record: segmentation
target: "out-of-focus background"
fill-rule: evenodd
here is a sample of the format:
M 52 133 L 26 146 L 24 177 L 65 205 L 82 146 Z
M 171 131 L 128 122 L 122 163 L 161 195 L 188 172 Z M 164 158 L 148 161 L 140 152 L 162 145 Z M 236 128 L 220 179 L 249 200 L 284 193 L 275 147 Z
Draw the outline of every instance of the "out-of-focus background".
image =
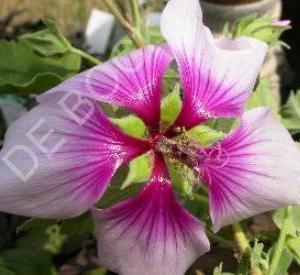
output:
M 79 33 L 83 33 L 91 13 L 92 9 L 106 10 L 105 5 L 102 0 L 0 0 L 0 38 L 1 36 L 3 21 L 12 19 L 9 25 L 9 29 L 5 31 L 12 31 L 14 29 L 22 32 L 22 27 L 29 27 L 33 25 L 43 18 L 53 18 L 65 35 L 69 37 Z M 293 28 L 284 34 L 283 39 L 286 42 L 291 46 L 291 49 L 286 51 L 288 62 L 295 74 L 292 78 L 289 75 L 288 84 L 288 89 L 298 89 L 300 85 L 300 4 L 298 0 L 282 0 L 282 18 L 291 20 Z M 153 0 L 153 5 L 159 6 L 160 2 L 162 3 L 166 1 L 157 1 Z M 209 2 L 229 2 L 231 1 L 215 0 L 206 0 Z M 286 98 L 284 95 L 283 100 Z
M 95 8 L 104 9 L 104 5 L 101 0 L 0 0 L 0 17 L 4 17 L 14 12 L 20 12 L 21 14 L 14 19 L 11 26 L 16 26 L 31 21 L 35 21 L 46 17 L 50 17 L 54 18 L 57 23 L 64 33 L 69 34 L 82 29 L 85 25 L 92 9 Z

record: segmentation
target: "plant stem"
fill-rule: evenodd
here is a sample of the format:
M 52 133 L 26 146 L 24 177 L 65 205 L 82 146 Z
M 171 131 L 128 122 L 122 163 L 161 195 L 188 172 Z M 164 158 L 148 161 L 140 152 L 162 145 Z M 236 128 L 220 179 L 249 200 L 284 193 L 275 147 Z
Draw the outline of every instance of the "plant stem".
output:
M 125 11 L 125 12 L 124 16 L 129 23 L 132 24 L 133 22 L 132 14 L 133 14 L 131 2 L 131 0 L 122 0 L 123 2 L 122 1 Z
M 115 16 L 119 23 L 127 32 L 130 38 L 134 43 L 137 48 L 140 48 L 144 46 L 144 45 L 143 41 L 141 37 L 135 30 L 134 26 L 131 25 L 124 17 L 119 9 L 112 1 L 113 0 L 103 0 L 103 1 L 112 14 Z
M 279 264 L 280 258 L 284 249 L 286 238 L 287 236 L 288 224 L 291 212 L 291 206 L 288 206 L 285 210 L 285 214 L 283 223 L 279 237 L 278 242 L 275 249 L 272 259 L 270 267 L 268 273 L 268 275 L 274 275 L 276 272 L 278 264 Z
M 100 60 L 79 49 L 71 47 L 73 48 L 69 49 L 74 53 L 79 55 L 84 59 L 91 63 L 92 64 L 97 65 L 101 64 Z
M 135 24 L 138 30 L 142 30 L 141 29 L 143 25 L 140 13 L 138 0 L 132 0 L 133 13 L 135 21 Z
M 131 24 L 130 25 L 126 19 L 124 19 L 124 18 L 118 7 L 111 1 L 113 0 L 103 0 L 103 1 L 112 14 L 114 15 L 122 27 L 126 29 L 128 31 L 132 32 L 133 30 L 133 28 Z
M 251 247 L 247 237 L 239 223 L 234 223 L 233 225 L 232 223 L 232 228 L 234 236 L 234 239 L 236 243 L 236 245 L 240 253 L 243 257 L 250 257 L 251 255 Z M 252 267 L 249 272 L 250 275 L 263 275 L 263 273 L 259 266 L 254 266 L 256 267 Z
M 234 223 L 236 224 L 232 224 L 232 228 L 235 242 L 239 251 L 242 256 L 249 256 L 249 255 L 251 251 L 251 247 L 247 238 L 240 224 L 238 223 Z

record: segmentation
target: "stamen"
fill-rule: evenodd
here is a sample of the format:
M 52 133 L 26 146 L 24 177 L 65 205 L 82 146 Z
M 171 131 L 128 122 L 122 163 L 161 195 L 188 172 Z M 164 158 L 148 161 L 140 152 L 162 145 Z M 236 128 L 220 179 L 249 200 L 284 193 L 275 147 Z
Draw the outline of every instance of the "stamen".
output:
M 194 141 L 185 139 L 185 138 L 174 139 L 170 139 L 164 136 L 160 136 L 157 140 L 157 142 L 155 146 L 155 150 L 165 155 L 186 165 L 191 168 L 194 168 L 198 163 L 198 156 L 197 152 L 199 151 L 200 146 L 196 146 Z

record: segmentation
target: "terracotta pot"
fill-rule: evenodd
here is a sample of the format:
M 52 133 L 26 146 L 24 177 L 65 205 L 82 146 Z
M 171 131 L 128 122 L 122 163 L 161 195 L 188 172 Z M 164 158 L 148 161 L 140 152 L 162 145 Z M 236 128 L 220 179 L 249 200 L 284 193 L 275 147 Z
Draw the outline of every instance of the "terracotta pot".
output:
M 274 18 L 279 18 L 281 13 L 281 0 L 217 0 L 200 0 L 202 6 L 204 18 L 205 23 L 215 32 L 221 32 L 225 24 L 234 22 L 239 19 L 246 16 L 251 14 L 261 16 L 269 14 Z

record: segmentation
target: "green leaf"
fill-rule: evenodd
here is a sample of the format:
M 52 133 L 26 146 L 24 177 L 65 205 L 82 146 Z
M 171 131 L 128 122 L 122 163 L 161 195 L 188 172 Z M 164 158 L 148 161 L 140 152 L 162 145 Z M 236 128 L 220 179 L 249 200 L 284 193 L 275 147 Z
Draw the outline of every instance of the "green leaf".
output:
M 24 232 L 28 232 L 32 230 L 43 230 L 48 227 L 53 225 L 57 223 L 56 222 L 51 220 L 47 220 L 38 218 L 31 218 L 26 221 L 17 228 L 17 232 L 20 233 Z
M 124 36 L 116 43 L 112 50 L 111 57 L 111 58 L 118 57 L 119 57 L 128 53 L 135 49 L 135 46 L 132 40 L 128 36 Z
M 277 266 L 276 275 L 289 275 L 288 270 L 291 265 L 293 261 L 293 256 L 291 252 L 286 248 L 285 247 L 281 255 L 279 262 Z M 270 249 L 269 254 L 270 256 L 274 251 L 274 246 Z
M 169 161 L 167 159 L 167 163 L 168 169 L 171 179 L 173 185 L 175 190 L 180 193 L 191 197 L 193 196 L 192 191 L 192 187 L 190 183 L 190 177 L 194 180 L 194 176 L 193 172 L 184 165 L 177 164 L 173 164 Z
M 290 26 L 283 26 L 279 24 L 274 23 L 274 20 L 270 17 L 262 17 L 258 18 L 254 16 L 250 15 L 243 18 L 237 21 L 234 25 L 232 31 L 234 39 L 241 36 L 246 36 L 261 40 L 267 43 L 271 46 L 277 45 L 278 44 L 282 44 L 279 39 L 283 32 L 291 28 Z
M 237 126 L 238 126 L 239 122 L 237 119 L 231 119 L 215 118 L 217 119 L 212 119 L 207 122 L 206 122 L 205 126 L 206 125 L 212 129 L 217 130 L 215 131 L 220 131 L 224 133 L 228 133 L 232 130 Z
M 224 133 L 221 131 L 214 130 L 211 128 L 205 125 L 200 125 L 196 127 L 195 127 L 187 132 L 187 135 L 195 140 L 204 146 L 208 146 L 213 144 L 220 140 L 224 137 Z
M 53 254 L 58 254 L 60 251 L 66 236 L 62 234 L 60 227 L 55 221 L 52 221 L 35 218 L 33 218 L 23 223 L 19 228 L 18 226 L 18 231 L 22 233 L 21 237 L 16 240 L 15 245 L 19 248 L 21 247 L 34 249 L 37 250 L 41 250 L 49 252 Z
M 262 256 L 264 245 L 263 243 L 258 243 L 258 242 L 256 239 L 253 249 L 251 251 L 250 259 L 251 263 L 251 267 L 255 267 L 259 265 L 262 259 Z
M 56 20 L 54 20 L 50 18 L 45 18 L 47 19 L 43 19 L 43 22 L 47 28 L 53 35 L 57 36 L 64 45 L 69 48 L 72 48 L 72 46 L 68 40 L 65 37 L 61 31 L 58 27 L 55 21 Z
M 71 76 L 79 71 L 81 62 L 81 58 L 77 55 L 72 53 L 67 53 L 63 55 L 48 57 L 42 56 L 38 54 L 32 49 L 22 40 L 16 41 L 2 41 L 0 44 L 0 91 L 8 93 L 30 94 L 35 93 L 41 93 L 53 87 L 58 84 L 63 80 Z
M 173 68 L 169 68 L 166 72 L 164 77 L 163 88 L 163 97 L 165 97 L 175 90 L 174 89 L 174 88 L 176 89 L 180 88 L 179 81 L 179 75 L 178 71 Z M 177 104 L 181 106 L 180 92 L 177 96 L 176 94 L 177 99 L 176 99 L 178 103 Z
M 122 189 L 126 188 L 133 183 L 137 183 L 144 182 L 148 181 L 151 175 L 151 168 L 149 156 L 150 155 L 146 154 L 141 156 L 140 156 L 131 161 L 129 165 L 129 172 L 126 179 L 122 185 Z
M 286 243 L 286 244 L 290 251 L 293 255 L 294 258 L 300 266 L 300 237 L 295 237 L 297 238 L 289 238 Z
M 259 243 L 257 239 L 256 241 L 255 239 L 254 246 L 251 251 L 250 258 L 251 268 L 260 267 L 261 267 L 265 270 L 267 270 L 269 266 L 269 255 L 263 251 L 264 247 L 264 245 L 263 243 Z
M 162 100 L 161 108 L 162 118 L 163 123 L 168 125 L 172 123 L 175 120 L 179 113 L 181 109 L 182 103 L 180 97 L 180 88 L 179 84 L 176 84 L 174 90 L 169 94 Z
M 121 118 L 113 118 L 111 119 L 113 123 L 114 123 L 118 126 L 125 132 L 130 135 L 140 138 L 144 136 L 146 129 L 144 122 L 139 118 L 133 115 L 129 115 L 129 116 Z
M 25 43 L 32 49 L 38 53 L 45 56 L 61 55 L 73 50 L 71 43 L 67 40 L 63 34 L 57 26 L 54 20 L 50 19 L 44 19 L 43 21 L 47 29 L 33 33 L 29 33 L 21 36 L 19 40 Z
M 62 234 L 66 235 L 79 234 L 88 233 L 93 231 L 93 223 L 91 217 L 89 213 L 87 213 L 82 215 L 81 215 L 78 217 L 70 219 L 64 220 L 60 225 L 60 229 Z
M 297 232 L 300 232 L 300 206 L 293 206 L 291 209 L 290 219 L 288 221 L 288 227 L 287 234 L 291 236 L 296 237 L 297 236 Z M 273 220 L 279 229 L 282 229 L 282 227 L 285 215 L 285 208 L 281 208 L 277 210 L 276 210 L 273 215 Z
M 16 273 L 8 269 L 7 268 L 3 259 L 0 258 L 0 274 L 7 275 L 16 275 Z
M 121 179 L 118 179 L 117 182 L 119 184 L 115 185 L 116 184 L 112 183 L 108 189 L 105 193 L 101 200 L 98 202 L 97 206 L 100 208 L 105 208 L 110 207 L 131 197 L 132 197 L 137 194 L 141 187 L 141 183 L 134 183 L 122 190 L 120 185 Z M 125 175 L 122 175 L 122 179 L 124 179 Z
M 147 45 L 149 44 L 153 45 L 154 44 L 161 44 L 165 42 L 165 40 L 163 36 L 162 36 L 160 31 L 160 27 L 156 26 L 147 26 L 145 29 L 145 34 L 144 32 L 145 40 L 145 41 Z
M 247 257 L 243 257 L 239 260 L 239 264 L 236 272 L 234 273 L 237 275 L 249 275 L 250 263 L 249 259 Z
M 18 248 L 1 252 L 0 256 L 4 261 L 7 268 L 13 271 L 18 275 L 53 275 L 57 274 L 57 273 L 51 259 L 51 255 L 46 252 L 33 249 L 23 248 Z
M 0 94 L 0 112 L 2 115 L 3 121 L 6 127 L 7 127 L 14 121 L 26 112 L 25 104 L 26 102 L 23 98 L 11 95 Z
M 276 116 L 278 116 L 279 108 L 279 103 L 276 99 L 272 91 L 272 82 L 270 78 L 264 77 L 266 78 L 261 78 L 257 87 L 253 94 L 250 98 L 247 103 L 247 109 L 263 106 L 269 107 Z
M 283 107 L 281 111 L 282 119 L 283 124 L 290 130 L 292 134 L 296 134 L 300 133 L 300 90 L 295 93 L 293 92 L 290 96 L 287 102 Z
M 124 55 L 136 49 L 136 47 L 132 40 L 126 35 L 121 38 L 115 45 L 112 50 L 111 57 L 115 57 Z M 146 45 L 153 44 L 160 44 L 164 42 L 165 42 L 165 40 L 162 36 L 160 32 L 160 28 L 155 26 L 146 26 L 145 29 L 142 34 Z
M 44 56 L 48 56 L 61 55 L 66 53 L 69 51 L 69 47 L 64 44 L 58 36 L 53 33 L 48 29 L 47 29 L 32 33 L 26 34 L 20 37 L 19 40 L 20 41 L 24 42 L 25 44 L 36 52 Z

